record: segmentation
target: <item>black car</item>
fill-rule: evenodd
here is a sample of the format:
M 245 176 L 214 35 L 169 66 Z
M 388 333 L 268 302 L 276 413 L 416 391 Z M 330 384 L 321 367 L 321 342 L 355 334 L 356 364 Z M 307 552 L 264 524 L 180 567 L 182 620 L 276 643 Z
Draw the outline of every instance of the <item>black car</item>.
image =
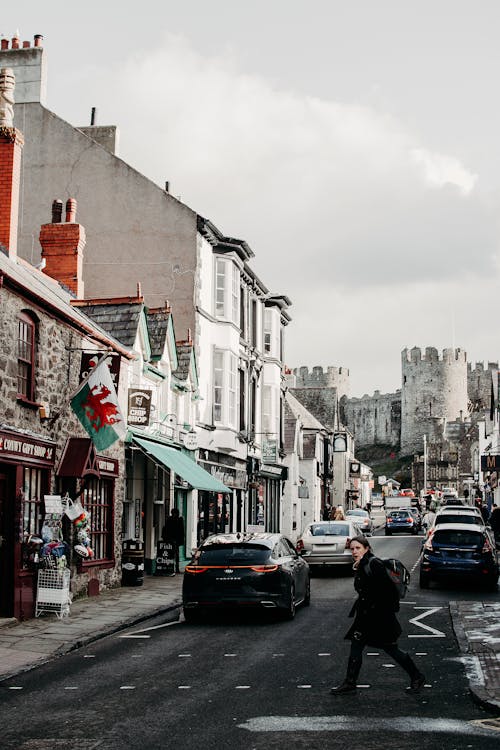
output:
M 433 527 L 424 545 L 420 568 L 420 587 L 425 589 L 429 587 L 430 582 L 445 579 L 454 579 L 460 581 L 472 580 L 476 583 L 483 583 L 489 590 L 496 590 L 499 571 L 499 564 L 498 555 L 491 532 L 484 525 L 465 523 L 444 523 L 438 526 Z
M 183 581 L 183 608 L 186 621 L 193 622 L 204 613 L 217 609 L 250 608 L 275 610 L 287 619 L 293 619 L 297 604 L 310 604 L 310 573 L 308 564 L 297 552 L 292 543 L 283 535 L 270 533 L 234 533 L 209 536 L 196 551 L 190 564 L 186 566 Z

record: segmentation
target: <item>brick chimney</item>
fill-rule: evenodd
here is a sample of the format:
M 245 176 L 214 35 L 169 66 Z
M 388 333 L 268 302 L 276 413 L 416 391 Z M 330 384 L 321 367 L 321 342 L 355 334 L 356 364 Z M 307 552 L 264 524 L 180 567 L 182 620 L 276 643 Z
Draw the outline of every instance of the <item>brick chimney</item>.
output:
M 15 259 L 17 254 L 18 215 L 21 162 L 22 151 L 24 140 L 22 133 L 13 126 L 13 110 L 15 81 L 12 69 L 8 68 L 0 68 L 0 89 L 2 93 L 0 113 L 0 243 L 8 252 L 10 256 Z
M 82 299 L 84 295 L 84 288 L 82 268 L 83 264 L 83 252 L 86 242 L 85 228 L 76 222 L 76 211 L 77 203 L 75 199 L 69 198 L 66 203 L 66 221 L 62 223 L 62 200 L 54 200 L 52 206 L 52 223 L 42 225 L 39 238 L 42 249 L 41 257 L 45 261 L 44 272 L 69 289 L 77 299 Z

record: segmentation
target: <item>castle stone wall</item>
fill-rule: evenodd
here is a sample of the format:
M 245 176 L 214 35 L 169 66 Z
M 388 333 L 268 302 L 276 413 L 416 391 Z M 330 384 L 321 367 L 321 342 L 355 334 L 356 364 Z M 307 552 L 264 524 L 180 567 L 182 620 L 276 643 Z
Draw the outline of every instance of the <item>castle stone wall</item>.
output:
M 424 434 L 430 439 L 438 437 L 446 422 L 464 419 L 468 415 L 467 368 L 466 353 L 460 349 L 443 349 L 442 358 L 434 347 L 427 347 L 424 354 L 419 347 L 410 350 L 404 349 L 402 353 L 401 432 L 401 451 L 403 455 L 422 450 Z
M 469 405 L 471 412 L 481 412 L 490 408 L 490 402 L 492 383 L 492 372 L 498 371 L 498 362 L 488 362 L 486 368 L 482 362 L 476 362 L 474 370 L 469 362 L 468 364 L 467 377 Z
M 342 420 L 354 436 L 357 446 L 366 446 L 380 444 L 390 445 L 395 447 L 399 445 L 401 429 L 401 392 L 382 394 L 376 390 L 372 396 L 365 395 L 361 398 L 344 399 L 341 404 L 341 410 Z
M 345 396 L 349 396 L 349 370 L 346 368 L 329 366 L 325 369 L 320 366 L 315 366 L 310 369 L 305 366 L 293 369 L 293 373 L 295 380 L 295 387 L 300 388 L 335 388 L 339 399 Z

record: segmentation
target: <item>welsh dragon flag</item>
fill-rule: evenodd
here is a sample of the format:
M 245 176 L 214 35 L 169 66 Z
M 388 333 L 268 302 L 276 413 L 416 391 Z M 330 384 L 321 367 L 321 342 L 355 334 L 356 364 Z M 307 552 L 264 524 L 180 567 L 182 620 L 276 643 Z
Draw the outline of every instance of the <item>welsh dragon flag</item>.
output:
M 78 390 L 71 400 L 71 406 L 84 428 L 90 436 L 98 451 L 104 450 L 126 434 L 126 424 L 118 404 L 118 400 L 109 369 L 105 357 L 95 367 L 87 378 L 83 381 Z

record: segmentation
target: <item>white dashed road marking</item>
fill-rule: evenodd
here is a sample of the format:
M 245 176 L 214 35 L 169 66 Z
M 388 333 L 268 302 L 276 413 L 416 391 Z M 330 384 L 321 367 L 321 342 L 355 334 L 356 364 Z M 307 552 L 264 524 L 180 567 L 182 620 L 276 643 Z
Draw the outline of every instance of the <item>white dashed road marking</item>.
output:
M 135 686 L 125 685 L 124 686 L 120 686 L 120 690 L 134 690 L 135 688 Z
M 21 686 L 9 686 L 8 690 L 21 690 L 24 688 Z
M 250 689 L 251 686 L 247 685 L 239 685 L 234 687 L 236 688 L 234 689 L 239 689 L 243 690 Z

